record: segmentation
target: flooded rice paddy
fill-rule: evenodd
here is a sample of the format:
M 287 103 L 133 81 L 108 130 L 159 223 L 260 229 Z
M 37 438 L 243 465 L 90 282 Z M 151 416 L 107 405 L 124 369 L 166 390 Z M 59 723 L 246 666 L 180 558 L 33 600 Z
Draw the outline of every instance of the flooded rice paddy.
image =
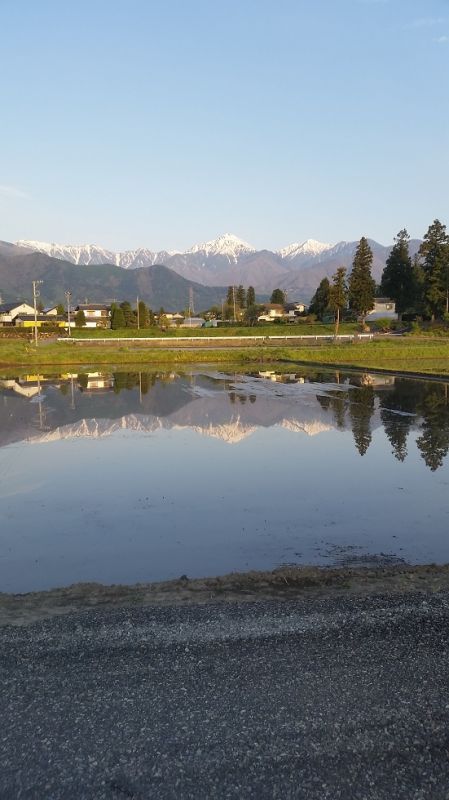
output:
M 305 369 L 289 373 L 269 369 L 249 374 L 196 369 L 177 373 L 91 371 L 78 373 L 5 376 L 0 379 L 0 592 L 26 592 L 89 581 L 108 584 L 144 582 L 274 568 L 284 564 L 334 565 L 339 564 L 370 565 L 405 563 L 449 562 L 449 384 L 381 375 Z

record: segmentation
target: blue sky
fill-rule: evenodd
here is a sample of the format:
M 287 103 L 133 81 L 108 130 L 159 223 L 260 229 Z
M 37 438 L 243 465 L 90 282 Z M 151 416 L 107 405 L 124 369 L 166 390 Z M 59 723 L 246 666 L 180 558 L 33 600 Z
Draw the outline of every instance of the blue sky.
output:
M 330 242 L 367 235 L 387 244 L 403 225 L 414 236 L 421 236 L 435 216 L 449 223 L 449 0 L 191 0 L 39 0 L 0 0 L 1 37 L 0 60 L 0 239 L 11 241 L 21 238 L 72 243 L 94 242 L 117 250 L 142 246 L 181 249 L 229 230 L 259 247 L 275 248 L 310 237 Z

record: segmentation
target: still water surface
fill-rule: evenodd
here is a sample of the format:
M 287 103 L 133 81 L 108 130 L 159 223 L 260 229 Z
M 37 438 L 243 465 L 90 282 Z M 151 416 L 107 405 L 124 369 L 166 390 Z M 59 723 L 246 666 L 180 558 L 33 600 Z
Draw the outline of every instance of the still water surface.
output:
M 125 583 L 218 574 L 236 570 L 272 569 L 281 564 L 316 564 L 449 561 L 449 384 L 376 375 L 300 370 L 291 375 L 269 370 L 250 374 L 197 370 L 180 373 L 97 372 L 56 375 L 21 375 L 0 379 L 0 591 L 24 592 L 86 581 Z

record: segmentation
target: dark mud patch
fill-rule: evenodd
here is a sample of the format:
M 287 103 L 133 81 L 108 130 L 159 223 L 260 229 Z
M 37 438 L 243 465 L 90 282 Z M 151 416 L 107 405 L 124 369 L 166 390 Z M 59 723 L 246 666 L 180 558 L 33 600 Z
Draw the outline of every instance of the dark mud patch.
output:
M 204 604 L 210 602 L 236 602 L 275 599 L 311 598 L 342 595 L 372 595 L 417 592 L 433 593 L 449 589 L 449 565 L 412 566 L 404 564 L 377 565 L 373 568 L 357 566 L 330 568 L 285 566 L 269 572 L 231 573 L 225 576 L 190 580 L 187 576 L 171 581 L 128 586 L 120 585 L 107 586 L 95 583 L 83 583 L 48 591 L 17 595 L 0 593 L 0 624 L 26 625 L 46 618 L 94 608 L 98 609 L 129 606 Z

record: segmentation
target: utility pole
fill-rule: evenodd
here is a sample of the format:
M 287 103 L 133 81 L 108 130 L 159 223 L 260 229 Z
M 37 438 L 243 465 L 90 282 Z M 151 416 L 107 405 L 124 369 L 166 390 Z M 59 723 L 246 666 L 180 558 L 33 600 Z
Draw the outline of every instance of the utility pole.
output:
M 70 304 L 71 298 L 71 291 L 67 290 L 65 293 L 67 304 L 68 327 L 68 332 L 69 338 L 71 335 L 71 308 Z
M 223 298 L 221 303 L 222 311 L 221 316 L 222 324 L 224 321 L 224 300 Z
M 235 290 L 235 286 L 234 284 L 232 288 L 233 296 L 233 305 L 234 323 L 236 320 L 236 301 Z
M 193 293 L 193 289 L 191 286 L 189 289 L 189 318 L 190 318 L 195 315 L 194 314 L 194 306 Z
M 33 288 L 34 315 L 34 333 L 35 345 L 37 348 L 38 342 L 38 336 L 37 315 L 37 299 L 40 295 L 40 290 L 39 292 L 38 286 L 44 282 L 41 280 L 36 280 L 32 282 Z
M 140 322 L 139 303 L 139 297 L 137 296 L 136 300 L 137 306 L 136 304 L 137 314 L 137 329 L 140 330 Z

